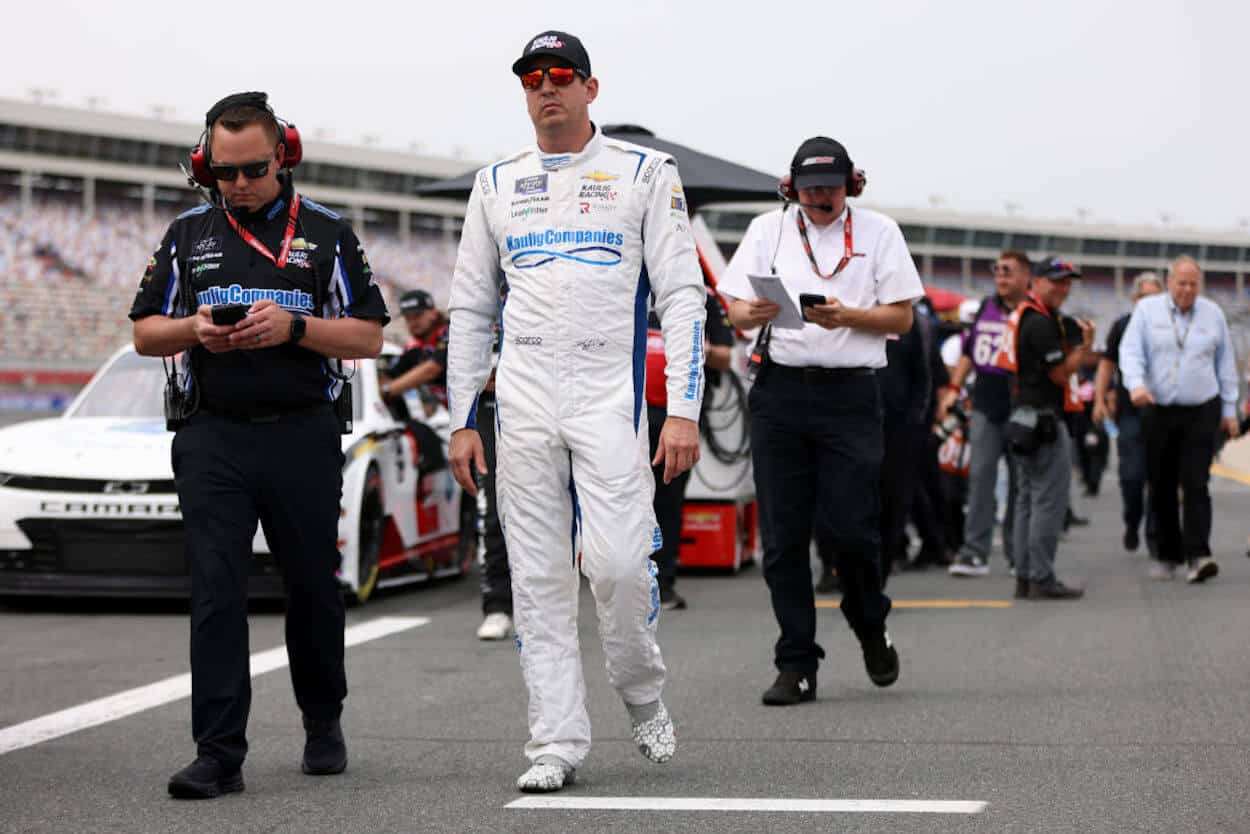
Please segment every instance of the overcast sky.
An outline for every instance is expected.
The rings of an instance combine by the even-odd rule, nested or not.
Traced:
[[[1250,3],[1243,0],[886,1],[802,3],[636,0],[632,3],[416,2],[312,2],[96,3],[43,0],[13,4],[0,60],[0,95],[27,99],[31,88],[56,90],[58,104],[85,105],[88,96],[102,97],[106,109],[148,114],[154,104],[173,108],[174,118],[195,122],[221,94],[241,89],[267,89],[280,114],[335,141],[355,143],[372,134],[381,146],[489,159],[533,141],[520,87],[508,68],[530,36],[548,27],[570,31],[584,39],[602,90],[591,116],[601,123],[634,122],[673,140],[772,172],[782,172],[799,141],[818,132],[839,138],[869,175],[872,203],[1005,213],[1010,202],[1023,215],[1123,222],[1185,224],[1227,229],[1250,223],[1250,110],[1248,106]]]

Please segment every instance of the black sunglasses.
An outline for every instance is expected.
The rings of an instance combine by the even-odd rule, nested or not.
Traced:
[[[249,180],[259,179],[267,175],[271,159],[261,161],[239,164],[211,164],[210,169],[214,178],[219,181],[234,182],[240,172]]]

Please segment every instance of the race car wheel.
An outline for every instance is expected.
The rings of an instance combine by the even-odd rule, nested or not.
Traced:
[[[363,491],[358,536],[358,561],[357,565],[358,587],[355,594],[355,602],[364,603],[370,597],[376,586],[379,570],[379,559],[385,526],[385,517],[382,498],[382,482],[378,471],[371,467],[367,475]]]

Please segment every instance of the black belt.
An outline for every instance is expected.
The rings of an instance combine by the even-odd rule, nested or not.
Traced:
[[[319,403],[315,405],[267,412],[254,412],[233,410],[214,405],[201,405],[199,412],[234,421],[256,424],[276,423],[291,418],[323,414],[328,415],[333,413],[333,407],[331,403]]]
[[[826,384],[846,381],[851,378],[875,376],[875,369],[867,367],[856,367],[830,368],[817,366],[805,367],[794,367],[773,362],[768,365],[768,373],[775,376],[807,384]]]

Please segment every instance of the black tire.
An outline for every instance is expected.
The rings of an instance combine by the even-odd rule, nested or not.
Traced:
[[[357,573],[359,581],[353,602],[361,605],[369,599],[376,587],[379,570],[379,560],[386,519],[382,497],[382,481],[377,469],[371,466],[367,474],[362,497],[358,534],[358,556]]]

